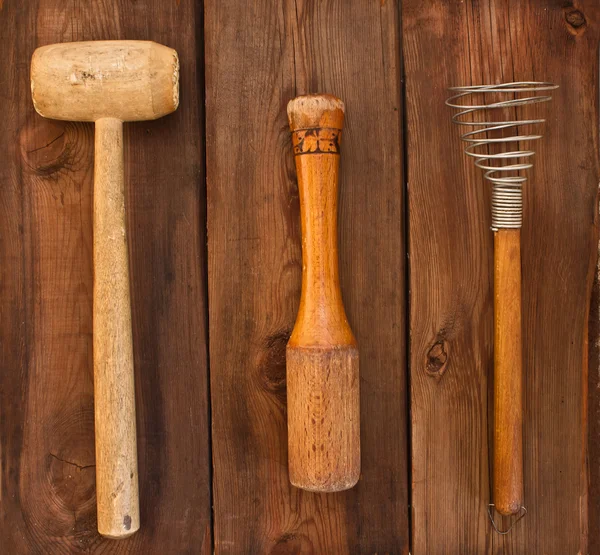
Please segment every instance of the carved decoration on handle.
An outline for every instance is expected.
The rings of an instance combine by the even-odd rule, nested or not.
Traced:
[[[341,130],[333,128],[313,128],[311,129],[304,129],[298,130],[292,133],[292,138],[294,155],[315,154],[335,154],[339,155],[340,151],[341,135]]]

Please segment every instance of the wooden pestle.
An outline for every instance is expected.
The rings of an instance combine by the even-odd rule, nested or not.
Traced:
[[[344,106],[340,100],[330,95],[297,97],[288,104],[288,115],[292,135],[300,198],[303,262],[301,300],[296,322],[287,347],[287,381],[289,468],[290,481],[294,486],[311,491],[332,492],[348,489],[357,484],[360,470],[359,358],[356,341],[348,323],[341,295],[338,270],[337,219],[339,152],[344,116]]]

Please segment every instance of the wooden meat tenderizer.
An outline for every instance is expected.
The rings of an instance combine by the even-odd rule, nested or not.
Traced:
[[[96,456],[96,485],[99,534],[115,539],[128,537],[139,529],[139,506],[132,333],[125,207],[123,147],[123,121],[153,120],[175,111],[178,105],[178,57],[174,50],[150,41],[99,41],[57,44],[36,49],[31,66],[31,85],[34,107],[41,116],[62,120],[96,122],[95,149],[93,223],[94,290],[93,295],[93,338]]]
[[[344,106],[341,100],[329,95],[300,96],[290,102],[287,109],[292,136],[300,197],[303,265],[301,298],[296,323],[287,346],[287,389],[289,464],[290,481],[295,486],[309,491],[332,492],[349,489],[358,482],[360,471],[359,358],[356,341],[347,320],[340,289],[338,268],[337,221],[339,152],[344,116]]]

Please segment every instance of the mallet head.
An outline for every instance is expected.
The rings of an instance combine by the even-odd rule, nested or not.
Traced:
[[[177,108],[179,99],[179,64],[176,50],[150,41],[93,41],[55,44],[38,48],[33,55],[31,66],[31,85],[33,102],[38,114],[48,118],[72,121],[96,121],[102,118],[114,118],[123,121],[153,120],[173,112]]]

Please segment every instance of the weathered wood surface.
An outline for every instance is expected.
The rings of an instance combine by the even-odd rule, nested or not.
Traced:
[[[191,0],[101,0],[91,3],[0,1],[0,67],[3,74],[0,189],[0,551],[8,553],[212,553],[206,350],[207,271],[210,282],[210,315],[215,549],[216,553],[408,553],[406,347],[412,339],[412,555],[599,553],[600,547],[599,284],[589,310],[597,244],[598,130],[598,47],[600,8],[594,0],[417,1],[343,2],[206,0],[204,8]],[[129,125],[125,129],[142,529],[120,544],[98,538],[95,522],[92,361],[92,205],[93,138],[91,125],[45,121],[34,113],[29,90],[29,60],[36,46],[62,41],[114,38],[151,39],[177,49],[181,59],[182,103],[177,113],[162,120]],[[344,99],[347,109],[340,177],[340,272],[345,306],[360,347],[362,474],[357,488],[340,494],[314,495],[288,485],[284,349],[298,309],[301,275],[299,204],[285,105],[290,98],[306,92],[330,92]],[[449,85],[514,79],[550,79],[562,86],[541,112],[549,118],[526,188],[523,236],[524,462],[526,518],[505,538],[493,533],[489,523],[493,338],[492,233],[489,229],[489,188],[465,155],[444,103]],[[410,234],[410,335],[407,325],[403,183],[400,16],[404,35]],[[208,261],[205,252],[202,56],[207,66]]]
[[[587,510],[588,528],[588,554],[600,553],[600,244],[599,242],[596,270],[593,283],[589,317],[588,338],[588,390],[587,405],[584,405],[584,416],[587,416],[587,429],[582,430],[587,436],[587,456],[588,486],[584,500],[583,510]]]
[[[310,553],[315,554],[408,553],[407,512],[405,268],[398,5],[395,1],[365,3],[360,1],[304,2],[209,0],[205,4],[210,343],[216,553]],[[285,348],[298,309],[301,279],[301,250],[298,194],[285,104],[298,94],[328,92],[343,99],[347,110],[341,160],[339,226],[342,295],[360,352],[362,474],[357,488],[340,493],[318,495],[299,490],[289,485],[287,470]]]
[[[360,423],[359,356],[356,340],[349,325],[343,302],[339,279],[338,246],[339,151],[343,133],[344,106],[342,101],[330,95],[301,95],[288,103],[287,112],[291,130],[301,215],[302,271],[301,297],[295,324],[286,348],[286,376],[288,451],[288,468],[290,483],[299,488],[315,492],[338,492],[354,487],[360,476]]]
[[[414,555],[469,553],[587,553],[587,469],[586,465],[587,319],[596,250],[596,196],[598,180],[597,50],[600,13],[596,2],[519,1],[479,2],[406,0],[403,4],[404,57],[406,70],[411,281],[412,522]],[[490,496],[489,420],[491,407],[492,329],[492,234],[489,228],[489,186],[484,184],[480,170],[465,155],[444,103],[448,86],[528,79],[549,80],[562,86],[544,111],[548,118],[544,139],[536,145],[535,166],[525,187],[525,221],[522,233],[524,381],[524,467],[526,516],[507,537],[493,533],[486,512]],[[524,114],[541,113],[539,107],[524,109]]]
[[[101,1],[90,4],[43,0],[32,2],[6,0],[0,3],[0,51],[3,80],[1,142],[5,150],[0,168],[0,458],[0,551],[13,554],[38,553],[211,553],[206,346],[203,165],[201,121],[202,99],[199,88],[195,38],[202,14],[192,2],[145,2]],[[120,38],[151,39],[177,49],[182,59],[180,111],[162,120],[127,125],[125,133],[126,178],[128,182],[128,209],[142,529],[122,543],[100,538],[96,530],[92,364],[92,225],[93,129],[90,125],[44,120],[34,112],[29,89],[29,62],[35,47],[55,42]]]

